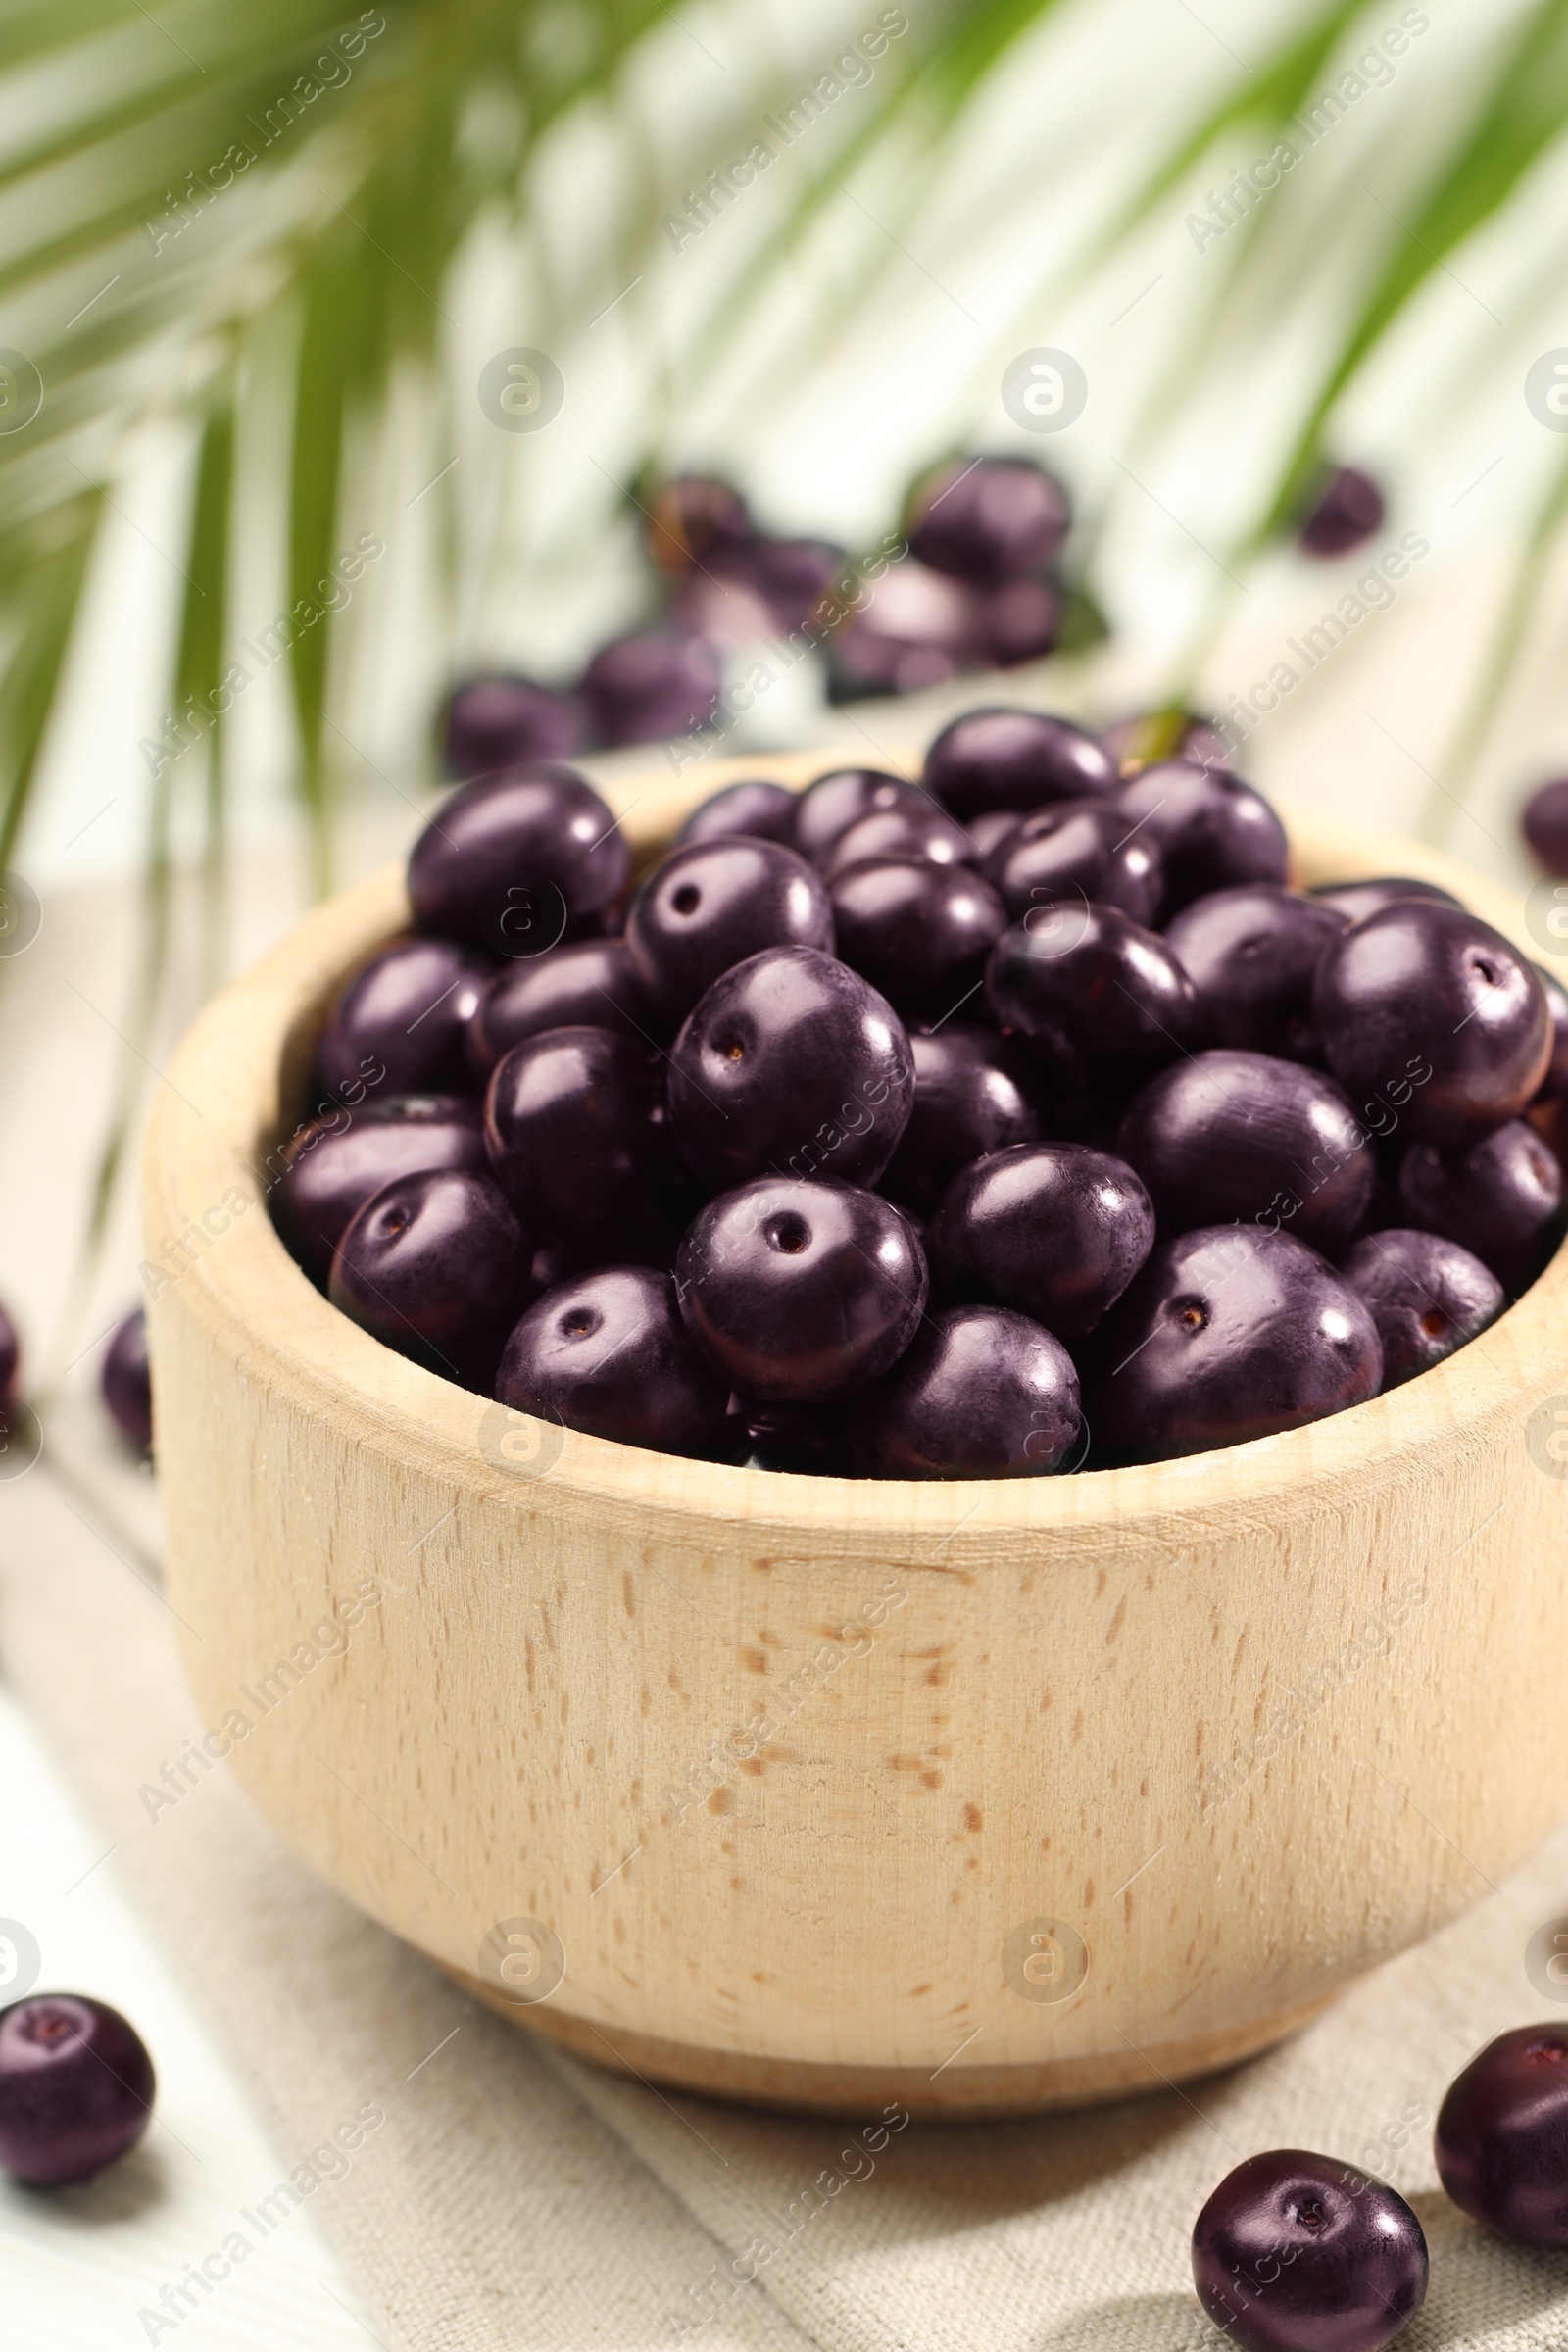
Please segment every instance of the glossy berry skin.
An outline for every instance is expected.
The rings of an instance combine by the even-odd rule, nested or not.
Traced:
[[[1391,905],[1416,897],[1455,906],[1461,904],[1449,893],[1436,885],[1406,877],[1386,876],[1346,883],[1313,886],[1306,895],[1313,902],[1338,909],[1348,922],[1355,923]]]
[[[1551,1023],[1552,1043],[1550,1060],[1536,1097],[1536,1102],[1559,1100],[1568,1095],[1568,992],[1557,978],[1541,965],[1534,965],[1545,995]]]
[[[1015,834],[1024,820],[1021,811],[999,809],[986,811],[966,820],[963,828],[971,844],[971,861],[983,870],[1004,842]]]
[[[128,2021],[107,2004],[82,1994],[32,1995],[0,2011],[0,2165],[16,2180],[41,2188],[88,2180],[125,2154],[138,2142],[150,2122],[157,2082],[149,2053]]]
[[[463,1169],[488,1173],[478,1102],[457,1096],[418,1096],[368,1103],[359,1111],[337,1111],[313,1122],[283,1148],[281,1172],[273,1192],[273,1218],[287,1247],[313,1280],[325,1286],[333,1254],[352,1217],[368,1199],[397,1177],[429,1169]]]
[[[1076,1446],[1081,1426],[1078,1379],[1070,1355],[1050,1332],[1023,1315],[996,1307],[963,1304],[929,1318],[903,1358],[856,1406],[849,1446],[858,1466],[869,1476],[933,1479],[1036,1477],[1062,1467]]]
[[[1520,1112],[1535,1095],[1549,1062],[1552,1040],[1546,998],[1534,968],[1489,926],[1458,909],[1426,899],[1399,902],[1354,924],[1327,949],[1315,975],[1310,1015],[1329,1066],[1355,1102],[1388,1092],[1412,1136],[1447,1146],[1472,1140]],[[1403,1080],[1413,1090],[1402,1102],[1396,1089]]]
[[[483,1085],[503,1054],[526,1038],[548,1029],[588,1025],[606,1027],[648,1050],[667,1030],[622,940],[593,939],[564,943],[534,959],[504,965],[484,991],[469,1025],[466,1048],[469,1072]]]
[[[886,771],[867,769],[833,770],[819,777],[796,800],[793,848],[821,869],[830,863],[836,845],[849,828],[870,814],[903,808],[921,816],[932,808],[931,797],[918,786]]]
[[[711,983],[738,962],[766,948],[800,946],[831,952],[834,945],[833,915],[827,889],[818,873],[792,850],[779,843],[745,838],[688,845],[668,856],[634,896],[627,913],[625,944],[635,969],[655,1002],[673,1019],[682,1019]]]
[[[700,1211],[681,1243],[675,1269],[681,1312],[694,1337],[737,1393],[764,1402],[825,1401],[866,1388],[902,1356],[920,1325],[927,1293],[927,1263],[913,1228],[901,1210],[877,1195],[843,1183],[765,1178],[717,1197]]]
[[[1521,811],[1520,824],[1526,842],[1543,866],[1551,874],[1568,877],[1568,776],[1546,781],[1532,794]]]
[[[1222,768],[1204,767],[1187,760],[1171,760],[1147,767],[1121,790],[1118,806],[1159,848],[1164,861],[1166,919],[1201,896],[1244,883],[1284,884],[1287,871],[1287,840],[1278,816],[1258,793]]]
[[[1318,1252],[1287,1234],[1252,1226],[1218,1225],[1200,1229],[1158,1247],[1095,1338],[1095,1356],[1085,1399],[1098,1458],[1127,1462],[1160,1460],[1233,1445],[1297,1427],[1366,1400],[1379,1390],[1382,1349],[1370,1311]]]
[[[145,1311],[139,1304],[124,1316],[112,1335],[100,1373],[100,1389],[107,1410],[125,1441],[140,1454],[150,1453],[152,1442],[152,1404],[149,1354]]]
[[[445,762],[448,772],[460,778],[474,778],[520,765],[567,759],[581,746],[582,714],[572,700],[523,676],[500,674],[468,680],[455,688],[446,709],[443,727]]]
[[[700,1453],[719,1444],[724,1428],[729,1388],[693,1343],[677,1309],[674,1285],[667,1272],[617,1264],[562,1283],[528,1307],[507,1341],[495,1381],[496,1397],[512,1407],[617,1443],[676,1453]]]
[[[1321,1071],[1281,1057],[1216,1049],[1185,1058],[1159,1073],[1135,1097],[1120,1125],[1119,1152],[1140,1173],[1154,1202],[1162,1238],[1187,1233],[1203,1224],[1236,1220],[1285,1228],[1298,1240],[1330,1252],[1358,1233],[1371,1200],[1377,1168],[1373,1151],[1342,1089]]]
[[[804,1475],[828,1476],[856,1476],[843,1403],[835,1402],[824,1405],[762,1401],[732,1395],[728,1419],[729,1446],[727,1456],[766,1469]]]
[[[927,1230],[927,1248],[933,1278],[945,1297],[1015,1307],[1063,1340],[1091,1332],[1138,1274],[1154,1244],[1154,1214],[1148,1191],[1127,1163],[1076,1142],[1018,1145],[974,1163],[954,1178]]]
[[[1481,1334],[1502,1308],[1505,1294],[1496,1279],[1467,1248],[1435,1233],[1395,1227],[1378,1230],[1359,1241],[1340,1268],[1344,1279],[1365,1302],[1377,1327],[1383,1350],[1385,1392],[1430,1368]]]
[[[875,858],[917,858],[948,866],[972,861],[975,848],[968,834],[928,799],[922,808],[909,805],[873,812],[856,822],[841,835],[823,863],[829,880],[846,866]]]
[[[1304,552],[1322,558],[1335,558],[1349,552],[1372,536],[1384,523],[1386,509],[1382,490],[1368,474],[1355,466],[1336,469],[1321,486],[1312,509],[1300,526],[1299,542]]]
[[[1429,1145],[1413,1144],[1400,1162],[1397,1183],[1399,1201],[1410,1222],[1460,1243],[1473,1251],[1510,1291],[1524,1288],[1541,1269],[1546,1245],[1555,1234],[1563,1197],[1563,1172],[1554,1152],[1527,1122],[1511,1119],[1464,1150],[1445,1152]]]
[[[799,796],[784,786],[766,779],[741,781],[710,796],[687,818],[677,837],[677,846],[740,836],[773,840],[794,847],[794,824]]]
[[[1034,906],[1074,899],[1114,906],[1145,927],[1152,923],[1163,895],[1163,868],[1159,849],[1142,833],[1129,833],[1129,822],[1112,804],[1102,799],[1055,803],[1025,817],[993,854],[983,870],[1001,897],[1010,920],[1021,919]]]
[[[934,1208],[946,1188],[962,1168],[988,1154],[1038,1140],[1041,1128],[1036,1076],[1021,1049],[980,1026],[951,1020],[932,1036],[914,1032],[909,1039],[915,1075],[914,1103],[901,1142],[882,1179],[882,1189],[894,1199],[923,1212]]]
[[[1165,926],[1166,944],[1192,979],[1197,996],[1196,1035],[1202,1044],[1298,1059],[1316,1058],[1316,1042],[1309,1023],[1312,981],[1323,951],[1347,926],[1348,916],[1326,901],[1298,896],[1274,884],[1236,886],[1193,901]]]
[[[433,937],[403,942],[379,956],[355,975],[333,1004],[317,1053],[317,1073],[326,1092],[352,1105],[368,1087],[392,1095],[460,1091],[467,1082],[467,1031],[482,996],[497,968],[491,958]]]
[[[1244,2352],[1379,2352],[1400,2333],[1425,2301],[1429,2270],[1428,2249],[1419,2219],[1397,2192],[1336,2159],[1287,2148],[1248,2158],[1221,2181],[1202,2208],[1193,2231],[1192,2262],[1198,2297],[1209,2319]]]
[[[588,783],[568,767],[509,772],[461,787],[444,802],[414,847],[408,866],[409,894],[418,928],[499,955],[525,958],[556,944],[564,920],[599,913],[622,893],[630,870],[629,851],[608,807]]]
[[[14,1324],[8,1312],[0,1305],[0,1415],[10,1411],[16,1402],[21,1356],[20,1341]]]
[[[988,883],[966,866],[935,864],[908,858],[881,858],[849,866],[836,873],[829,888],[840,956],[907,1018],[950,1015],[981,982],[989,954],[1006,925],[1003,905]]]
[[[486,1175],[441,1170],[399,1179],[371,1198],[351,1221],[332,1262],[327,1293],[333,1304],[385,1346],[480,1394],[488,1394],[503,1344],[525,1303],[533,1249],[501,1192]]]
[[[484,1105],[484,1138],[492,1172],[527,1233],[571,1241],[603,1236],[612,1245],[625,1228],[650,1225],[676,1173],[664,1103],[662,1065],[646,1049],[604,1027],[584,1025],[541,1032],[508,1051],[491,1075]]]
[[[1185,1049],[1196,1009],[1192,984],[1164,942],[1115,908],[1072,902],[1040,906],[1002,935],[987,969],[986,997],[997,1025],[1024,1037],[1036,1060],[1063,1087],[1085,1091],[1146,1074]]]
[[[922,478],[910,502],[906,536],[917,562],[982,588],[1019,579],[1050,562],[1065,534],[1069,519],[1068,500],[1058,480],[1028,459],[983,458],[977,461],[959,458]]]
[[[657,630],[631,633],[600,649],[586,667],[578,689],[594,740],[607,746],[624,746],[678,737],[707,722],[716,706],[721,682],[720,664],[711,647],[702,638]]]
[[[1063,717],[1013,708],[989,708],[962,713],[937,735],[927,753],[923,781],[941,805],[962,824],[984,812],[1001,808],[1028,812],[1048,803],[1115,793],[1120,785],[1119,771],[1098,738]]]
[[[1433,2139],[1438,2173],[1447,2196],[1476,2221],[1499,2234],[1530,2245],[1568,2247],[1568,2029],[1555,2022],[1510,2030],[1487,2044],[1453,2080],[1440,2110]]]
[[[874,1184],[892,1155],[913,1106],[914,1075],[906,1031],[890,1004],[864,978],[820,950],[779,947],[752,956],[714,982],[688,1016],[670,1053],[667,1089],[671,1127],[684,1161],[701,1182],[728,1188],[772,1171],[827,1176],[847,1184]]]
[[[980,655],[978,632],[980,597],[972,588],[920,564],[909,554],[880,576],[870,594],[853,608],[829,640],[832,662],[830,691],[837,701],[867,693],[909,693],[936,686],[974,666]]]

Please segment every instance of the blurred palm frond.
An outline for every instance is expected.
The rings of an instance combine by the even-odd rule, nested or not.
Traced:
[[[189,450],[189,511],[172,564],[184,580],[163,694],[172,719],[207,699],[233,654],[232,580],[254,572],[257,514],[281,516],[285,608],[312,602],[343,541],[346,508],[411,380],[440,409],[456,366],[453,287],[495,223],[527,241],[537,291],[568,342],[605,303],[603,274],[564,243],[552,175],[566,134],[597,124],[621,159],[605,268],[648,269],[683,181],[801,87],[799,61],[764,49],[671,118],[669,51],[700,36],[659,0],[407,0],[346,20],[320,0],[173,0],[155,15],[132,0],[16,0],[1,13],[0,86],[12,130],[0,158],[0,295],[10,355],[25,354],[0,436],[0,860],[23,834],[100,533],[128,455],[150,431],[176,430]],[[1382,96],[1416,159],[1409,188],[1317,257],[1338,291],[1339,330],[1325,339],[1235,548],[1237,571],[1289,523],[1333,445],[1337,417],[1419,300],[1563,147],[1568,111],[1568,0],[1522,0],[1482,42],[1433,44],[1406,94]],[[803,331],[820,354],[905,252],[904,234],[994,100],[1054,31],[1057,0],[909,0],[908,39],[859,99],[856,123],[817,140],[778,220],[678,314],[663,393],[619,479],[650,459],[684,387],[735,349],[788,262],[850,204],[849,179],[886,192],[880,239],[846,239],[834,283],[811,288]],[[1354,0],[1309,0],[1271,34],[1272,54],[1205,85],[1095,218],[1043,237],[1003,334],[1012,336],[1195,202],[1197,178],[1300,133],[1301,118],[1386,24]],[[1186,397],[1195,344],[1298,268],[1285,194],[1238,216],[1142,409],[1145,431],[1164,432]],[[331,875],[342,618],[330,609],[288,646],[301,814],[318,889]],[[222,719],[210,711],[181,737],[202,747],[159,769],[149,807],[148,938],[163,924],[177,805],[192,802],[208,879],[208,940],[219,939],[228,789]],[[1564,509],[1549,487],[1518,549],[1519,571],[1465,725],[1473,746],[1495,708]],[[454,538],[444,523],[431,534],[429,602],[451,613]],[[43,381],[42,408],[25,417],[27,362]],[[978,376],[957,433],[982,415]]]

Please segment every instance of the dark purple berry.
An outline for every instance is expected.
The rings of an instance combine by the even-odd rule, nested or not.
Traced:
[[[930,1317],[895,1369],[857,1402],[849,1446],[858,1465],[870,1475],[899,1478],[953,1479],[1039,1476],[1060,1468],[1077,1443],[1081,1421],[1077,1373],[1064,1347],[1043,1326],[1007,1309],[964,1304]]]
[[[1245,883],[1284,884],[1288,868],[1285,831],[1274,811],[1258,793],[1222,768],[1204,767],[1187,760],[1174,760],[1145,768],[1121,790],[1118,806],[1127,812],[1127,824],[1147,834],[1163,855],[1166,919],[1201,896]]]
[[[970,857],[972,862],[983,869],[1004,842],[1015,834],[1024,820],[1021,811],[998,809],[983,812],[965,821],[964,830],[971,844]]]
[[[1563,1194],[1563,1172],[1554,1152],[1528,1122],[1514,1118],[1464,1149],[1446,1152],[1428,1144],[1413,1144],[1400,1161],[1397,1184],[1400,1205],[1409,1221],[1472,1250],[1511,1292],[1524,1288],[1541,1270],[1547,1243],[1556,1238]]]
[[[722,675],[716,656],[705,639],[657,630],[631,633],[602,648],[584,670],[579,692],[595,741],[611,747],[661,741],[685,734],[710,719],[718,700]]]
[[[952,721],[931,743],[925,762],[924,783],[942,806],[961,823],[996,808],[1030,812],[1047,803],[1112,794],[1121,786],[1117,768],[1097,737],[1067,719],[1014,707],[974,710]]]
[[[1185,1058],[1152,1078],[1128,1106],[1119,1134],[1120,1154],[1138,1171],[1153,1200],[1162,1238],[1190,1232],[1200,1225],[1236,1220],[1280,1228],[1325,1251],[1334,1251],[1359,1231],[1371,1200],[1376,1170],[1371,1145],[1339,1085],[1314,1067],[1259,1054],[1217,1049]]]
[[[506,1200],[488,1176],[445,1170],[400,1178],[371,1198],[351,1221],[332,1263],[327,1292],[333,1304],[384,1345],[469,1389],[488,1395],[503,1344],[525,1303],[533,1242],[525,1238]]]
[[[903,808],[921,816],[933,808],[931,797],[918,786],[881,769],[851,769],[825,772],[796,799],[793,847],[820,869],[830,864],[838,841],[854,825],[870,814]]]
[[[141,2138],[151,2118],[157,2082],[150,2056],[131,2025],[113,2007],[81,1994],[41,1994],[23,1999],[0,2012],[0,2164],[14,2179],[40,2188],[87,2181],[128,2152]]]
[[[1127,1163],[1079,1143],[1024,1144],[1004,1150],[961,1170],[947,1190],[928,1229],[927,1246],[933,1278],[947,1298],[998,1303],[1023,1312],[1062,1339],[1090,1333],[1132,1282],[1154,1245],[1154,1212],[1144,1183]]]
[[[1568,777],[1558,777],[1544,783],[1532,794],[1521,811],[1520,824],[1525,840],[1542,865],[1551,874],[1568,877]]]
[[[318,1078],[328,1094],[352,1105],[367,1089],[380,1088],[387,1096],[459,1091],[468,1082],[467,1029],[496,968],[491,959],[442,939],[408,940],[382,953],[357,974],[335,1000],[317,1052]]]
[[[982,587],[1017,580],[1049,564],[1065,534],[1069,519],[1068,499],[1059,481],[1033,461],[1021,458],[983,458],[976,460],[955,459],[921,479],[910,501],[906,530],[909,548],[921,564]]]
[[[1165,928],[1166,943],[1190,977],[1197,995],[1196,1037],[1203,1044],[1305,1060],[1316,1058],[1316,1041],[1309,1022],[1313,976],[1325,947],[1345,929],[1348,917],[1326,901],[1300,897],[1275,885],[1255,884],[1225,889],[1191,902]]]
[[[1097,1455],[1106,1460],[1151,1461],[1203,1451],[1292,1429],[1366,1400],[1378,1391],[1382,1370],[1380,1342],[1369,1309],[1318,1252],[1288,1235],[1254,1226],[1216,1225],[1160,1245],[1097,1335],[1085,1400]]]
[[[1195,2285],[1205,2314],[1242,2352],[1382,2352],[1422,2307],[1428,2284],[1429,2255],[1421,2225],[1411,2207],[1392,2188],[1332,2158],[1290,2148],[1253,2156],[1236,2167],[1210,2195],[1195,2225],[1191,2249]]]
[[[758,1467],[800,1475],[854,1476],[845,1412],[841,1403],[822,1405],[760,1400],[732,1396],[729,1421],[734,1454]]]
[[[644,513],[645,539],[649,555],[661,569],[678,576],[721,550],[738,547],[751,538],[752,526],[745,499],[729,484],[710,477],[679,475],[654,492]]]
[[[898,1361],[918,1329],[928,1288],[924,1256],[909,1221],[891,1201],[848,1184],[765,1178],[720,1196],[701,1210],[680,1245],[676,1270],[680,1306],[688,1327],[736,1392],[764,1402],[822,1401],[865,1388]]]
[[[625,944],[636,970],[657,1004],[673,1019],[682,1019],[712,982],[737,963],[769,947],[802,946],[830,952],[834,945],[833,915],[827,889],[817,871],[792,850],[777,842],[740,838],[689,845],[668,856],[634,896],[627,913]]]
[[[677,845],[742,836],[769,839],[793,846],[796,810],[800,795],[773,781],[758,779],[739,782],[709,797],[687,819],[677,838]]]
[[[1082,1090],[1132,1080],[1186,1050],[1196,1004],[1192,984],[1162,940],[1116,909],[1074,901],[1040,906],[1004,933],[993,952],[987,975],[987,1000],[998,1026],[1023,1036],[1040,1064],[1063,1087]]]
[[[955,822],[929,798],[922,808],[909,805],[873,812],[858,820],[841,835],[823,863],[829,879],[846,866],[871,859],[917,858],[944,865],[961,864],[974,859],[974,845],[967,831]]]
[[[1534,969],[1496,931],[1463,911],[1430,900],[1405,900],[1355,923],[1326,949],[1314,979],[1311,1017],[1329,1066],[1355,1102],[1383,1094],[1400,1113],[1411,1135],[1444,1145],[1458,1145],[1517,1115],[1535,1096],[1550,1060],[1552,1025],[1544,990]]]
[[[1568,992],[1552,973],[1538,964],[1533,966],[1539,977],[1545,995],[1551,1023],[1551,1056],[1544,1076],[1534,1100],[1554,1102],[1568,1096]]]
[[[473,679],[454,688],[442,722],[447,772],[461,778],[475,778],[509,768],[569,758],[581,745],[582,714],[571,699],[523,676],[503,674]]]
[[[622,940],[598,939],[565,943],[536,958],[504,966],[483,994],[470,1024],[467,1047],[470,1069],[483,1084],[503,1054],[524,1039],[550,1029],[589,1025],[611,1029],[649,1050],[666,1030]]]
[[[1438,2174],[1449,2198],[1483,2227],[1527,2245],[1568,2247],[1568,2028],[1554,2023],[1511,2029],[1486,2045],[1453,2080],[1439,2112],[1434,2141]]]
[[[1303,550],[1317,557],[1334,558],[1347,554],[1375,534],[1385,519],[1386,507],[1382,491],[1370,476],[1354,466],[1336,469],[1319,487],[1314,504],[1300,527],[1299,542]]]
[[[662,1066],[656,1054],[607,1028],[586,1025],[540,1032],[508,1051],[492,1072],[484,1104],[484,1138],[494,1175],[527,1232],[538,1237],[582,1241],[603,1236],[619,1256],[626,1228],[642,1228],[654,1221],[676,1173],[665,1104]]]
[[[979,656],[978,632],[979,601],[973,590],[906,557],[879,577],[863,600],[853,608],[831,638],[834,694],[841,700],[867,693],[908,694],[940,685],[974,665]]]
[[[1505,1295],[1495,1278],[1469,1250],[1435,1233],[1395,1227],[1377,1230],[1358,1242],[1341,1268],[1344,1279],[1366,1303],[1379,1332],[1384,1361],[1385,1392],[1425,1371],[1476,1338],[1501,1310]]]
[[[676,1039],[670,1057],[668,1102],[675,1138],[687,1165],[707,1184],[729,1187],[766,1173],[822,1175],[850,1184],[871,1184],[883,1173],[908,1119],[915,1085],[907,1036],[892,1006],[864,978],[818,949],[781,948],[764,951],[726,972],[699,1001]]]
[[[1062,631],[1063,606],[1060,592],[1049,581],[1023,578],[987,591],[980,598],[977,620],[980,653],[996,667],[1009,668],[1040,658],[1054,650]]]
[[[18,1386],[21,1358],[20,1341],[10,1314],[0,1305],[0,1418],[9,1413],[18,1402]],[[131,1311],[137,1314],[141,1312],[139,1308]]]
[[[929,1036],[915,1031],[909,1038],[915,1075],[913,1107],[900,1144],[882,1179],[882,1189],[895,1199],[920,1211],[932,1209],[953,1178],[972,1161],[1014,1145],[1035,1142],[1041,1133],[1037,1077],[1021,1050],[983,1027],[953,1021]]]
[[[466,1098],[417,1096],[373,1102],[357,1111],[338,1110],[312,1122],[283,1147],[274,1199],[274,1218],[283,1241],[310,1276],[324,1287],[333,1255],[351,1219],[364,1202],[397,1177],[428,1170],[453,1168],[488,1173],[478,1102]]]
[[[505,773],[461,787],[444,802],[416,844],[409,861],[409,894],[419,928],[512,958],[527,958],[556,945],[566,920],[599,913],[620,895],[630,872],[629,850],[611,811],[586,780],[567,767]]]
[[[756,535],[738,546],[728,547],[708,561],[713,585],[737,588],[762,611],[763,628],[755,635],[789,634],[803,627],[828,597],[843,562],[844,550],[835,543],[816,539]]]
[[[1101,799],[1056,803],[1023,818],[986,862],[985,873],[1001,896],[1009,919],[1018,920],[1034,907],[1064,900],[1090,901],[1117,907],[1139,925],[1152,926],[1163,893],[1162,863],[1157,847],[1130,826],[1115,805]]]
[[[1338,909],[1348,923],[1355,923],[1389,906],[1415,898],[1457,906],[1461,903],[1437,885],[1405,877],[1385,876],[1345,883],[1314,885],[1306,894],[1311,901]]]
[[[559,1284],[525,1311],[506,1343],[495,1384],[496,1396],[511,1407],[617,1443],[674,1453],[700,1453],[717,1446],[724,1432],[729,1389],[694,1345],[676,1307],[674,1285],[668,1273],[633,1265],[615,1265]]]
[[[101,1368],[100,1390],[109,1414],[127,1443],[140,1453],[149,1453],[152,1446],[152,1402],[149,1353],[145,1310],[139,1305],[130,1310],[115,1328]],[[10,1386],[4,1394],[9,1407]]]
[[[1002,903],[988,883],[964,865],[928,863],[908,857],[867,859],[834,872],[830,898],[840,956],[908,1018],[948,1016],[973,995],[975,1010],[989,954],[1006,924]]]

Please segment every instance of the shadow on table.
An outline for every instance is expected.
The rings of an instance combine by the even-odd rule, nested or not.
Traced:
[[[133,2220],[163,2201],[167,2188],[167,2166],[162,2152],[144,2141],[127,2156],[92,2180],[77,2185],[37,2189],[17,2182],[6,2182],[4,2193],[25,2210],[67,2218],[74,2226],[114,2225]]]

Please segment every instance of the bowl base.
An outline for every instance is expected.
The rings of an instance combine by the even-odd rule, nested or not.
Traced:
[[[614,2028],[608,2032],[548,2002],[519,2006],[459,1969],[445,1969],[465,1989],[513,2022],[548,2037],[584,2062],[676,2091],[792,2114],[858,2119],[900,2103],[915,2121],[981,2121],[1093,2106],[1176,2084],[1253,2057],[1302,2028],[1349,1988],[1347,1984],[1236,2027],[1143,2047],[1074,2057],[987,2066],[947,2063],[931,2073],[921,2067],[872,2066],[798,2061],[706,2048]]]

